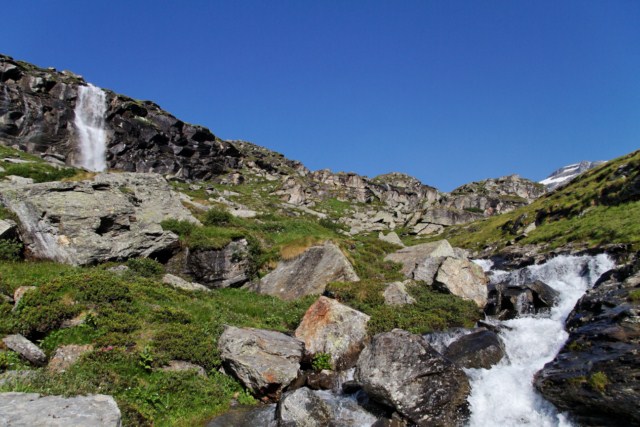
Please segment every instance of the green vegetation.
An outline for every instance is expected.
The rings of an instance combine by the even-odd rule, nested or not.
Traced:
[[[12,175],[33,179],[36,183],[53,181],[57,181],[75,176],[80,171],[74,168],[58,167],[52,165],[46,162],[37,156],[33,155],[5,146],[0,146],[0,167],[5,170],[0,173],[0,179]],[[21,162],[15,163],[6,159],[13,159]]]
[[[609,383],[609,380],[605,373],[598,371],[593,374],[589,377],[588,382],[589,386],[594,390],[600,392],[598,393],[602,393],[605,391],[606,387]]]
[[[635,289],[629,293],[629,299],[634,302],[636,302],[640,301],[640,289]]]
[[[312,366],[315,371],[330,370],[332,369],[331,360],[331,354],[321,352],[315,354],[312,360]]]
[[[640,215],[640,194],[637,189],[640,181],[640,150],[606,163],[577,177],[569,184],[537,200],[529,205],[503,215],[491,217],[469,224],[448,228],[443,235],[430,238],[432,240],[447,238],[452,245],[477,250],[489,249],[496,251],[517,240],[519,244],[542,244],[549,250],[568,244],[581,247],[591,247],[612,243],[625,243],[636,249],[640,249],[640,225],[637,220]],[[525,235],[521,232],[530,224],[535,224],[536,228]]]
[[[19,241],[13,240],[0,240],[0,260],[9,261],[18,261],[23,245]]]

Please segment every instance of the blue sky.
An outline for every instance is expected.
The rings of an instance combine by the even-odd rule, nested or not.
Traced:
[[[520,1],[411,1],[299,0],[247,1],[81,1],[23,0],[4,8],[0,36],[0,52],[42,66],[75,71],[91,83],[140,99],[152,100],[184,121],[205,125],[223,139],[245,139],[301,161],[312,169],[328,168],[371,176],[392,171],[405,172],[445,191],[467,182],[514,173],[539,181],[556,168],[575,161],[609,159],[640,148],[640,2],[634,0]]]

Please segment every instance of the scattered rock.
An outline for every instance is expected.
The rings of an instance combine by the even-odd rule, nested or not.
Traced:
[[[353,427],[365,425],[371,425],[376,421],[376,417],[361,408],[355,401],[348,399],[337,400],[333,395],[327,392],[313,391],[304,387],[294,391],[286,393],[278,406],[276,414],[280,427],[317,427],[336,426]]]
[[[190,291],[209,291],[210,289],[198,283],[193,282],[189,282],[177,276],[170,274],[165,274],[162,279],[162,282],[169,285],[179,289]]]
[[[321,296],[314,304],[309,307],[295,333],[296,337],[305,343],[306,352],[310,354],[326,353],[330,355],[332,368],[342,370],[353,366],[366,342],[367,334],[366,326],[371,317],[327,297]]]
[[[566,321],[569,338],[554,360],[548,363],[537,374],[534,381],[536,388],[550,401],[562,411],[566,411],[582,426],[607,426],[640,425],[640,327],[640,301],[636,296],[640,287],[640,261],[633,263],[605,273],[596,283],[578,302]]]
[[[43,366],[46,364],[47,358],[44,352],[36,345],[20,334],[13,335],[9,335],[2,339],[6,347],[14,351],[26,360],[37,366]]]
[[[163,371],[174,372],[194,371],[199,376],[203,377],[207,377],[207,374],[204,368],[198,365],[186,361],[174,360],[170,360],[168,365],[161,368]]]
[[[487,301],[487,286],[488,280],[481,267],[470,261],[462,259],[446,258],[441,265],[435,278],[434,285],[445,289],[451,293],[464,299],[473,300],[480,308],[484,307]]]
[[[67,398],[59,396],[42,396],[36,393],[22,393],[10,392],[8,393],[0,393],[0,422],[4,426],[36,426],[59,427],[85,427],[89,426],[116,427],[121,427],[121,416],[120,411],[115,401],[111,396],[99,395],[80,396]]]
[[[123,264],[108,268],[107,271],[113,272],[117,274],[122,274],[130,270],[128,266]]]
[[[499,362],[505,356],[505,349],[502,341],[497,334],[488,330],[480,330],[463,336],[459,338],[448,346],[443,355],[461,368],[473,368],[477,369],[481,368],[488,369]]]
[[[547,311],[556,304],[558,297],[558,292],[541,281],[536,281],[520,285],[510,285],[506,283],[501,283],[489,286],[488,300],[485,310],[485,314],[492,316],[496,316],[501,320],[506,320],[529,314],[536,314],[542,312]]]
[[[468,379],[462,370],[444,358],[419,336],[398,329],[389,332],[376,335],[369,346],[364,349],[359,358],[355,373],[355,378],[371,398],[383,404],[393,407],[401,414],[419,426],[454,426],[461,425],[468,414],[468,404],[466,400],[470,390]]]
[[[279,332],[249,328],[238,328],[227,325],[218,342],[218,346],[225,371],[234,376],[256,395],[265,396],[273,400],[278,400],[283,389],[291,383],[298,376],[300,365],[304,350],[304,344],[300,341]]]
[[[355,282],[360,280],[352,266],[339,248],[331,242],[326,242],[321,246],[313,246],[294,259],[280,262],[276,268],[264,277],[257,285],[250,287],[260,293],[276,296],[286,300],[291,300],[303,297],[307,295],[319,295],[323,293],[328,283],[335,281]]]
[[[413,282],[409,281],[405,281],[403,282],[394,282],[387,285],[383,293],[386,305],[397,305],[399,306],[409,304],[413,304],[417,301],[408,293],[407,288]]]
[[[81,356],[93,350],[93,346],[89,344],[85,345],[64,345],[57,348],[50,361],[47,367],[49,371],[57,372],[60,373],[65,371],[79,360]]]
[[[381,232],[378,234],[378,238],[381,240],[398,246],[405,247],[404,243],[402,241],[396,232],[393,231],[389,232],[389,233],[385,235],[385,234]]]

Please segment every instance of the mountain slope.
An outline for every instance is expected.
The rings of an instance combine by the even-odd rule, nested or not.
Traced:
[[[593,162],[587,161],[582,161],[582,162],[565,166],[553,172],[545,179],[539,182],[542,184],[550,191],[569,182],[574,178],[584,172],[605,163],[604,161],[597,161]]]

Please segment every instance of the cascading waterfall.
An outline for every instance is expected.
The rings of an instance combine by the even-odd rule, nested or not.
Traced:
[[[502,322],[505,327],[500,333],[506,347],[506,357],[498,364],[490,369],[467,369],[467,374],[470,378],[472,391],[469,400],[472,413],[468,427],[510,426],[563,427],[572,425],[564,415],[557,413],[556,409],[539,395],[532,385],[533,375],[553,359],[569,335],[564,329],[564,321],[579,299],[604,272],[614,267],[612,260],[606,255],[593,256],[559,256],[541,265],[531,266],[515,272],[492,271],[492,283],[507,281],[513,284],[521,284],[535,280],[541,280],[560,293],[559,301],[547,315],[526,316]],[[486,263],[479,263],[484,269],[489,268]]]
[[[75,118],[74,123],[77,130],[79,139],[80,157],[79,166],[91,171],[104,171],[106,168],[106,141],[107,137],[105,126],[104,118],[107,106],[105,93],[98,87],[89,84],[86,86],[78,86],[78,97],[75,109]]]

